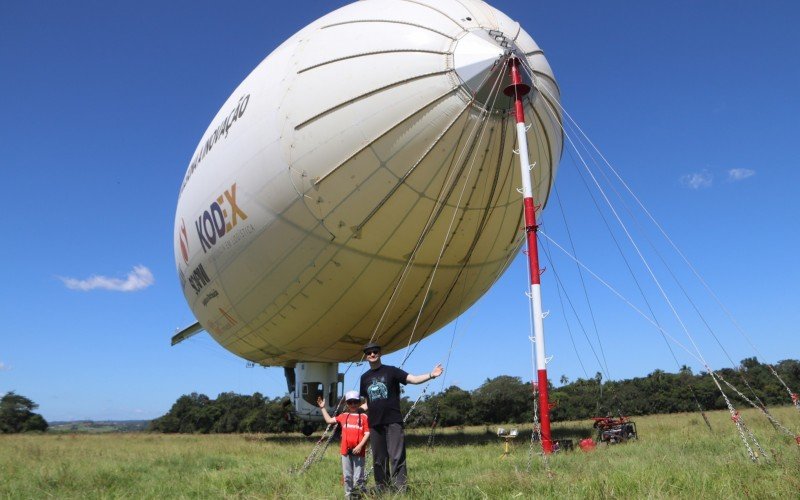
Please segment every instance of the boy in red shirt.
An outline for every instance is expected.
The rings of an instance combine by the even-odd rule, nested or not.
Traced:
[[[365,445],[369,438],[369,424],[367,415],[360,410],[361,400],[359,393],[355,391],[349,391],[345,394],[346,406],[345,411],[334,418],[329,415],[325,407],[325,402],[321,397],[317,399],[317,403],[321,409],[325,421],[329,424],[338,423],[341,427],[341,449],[345,496],[347,498],[357,497],[365,491]]]

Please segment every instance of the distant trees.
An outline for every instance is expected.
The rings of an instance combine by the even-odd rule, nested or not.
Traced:
[[[431,407],[438,404],[438,417],[439,425],[444,426],[454,426],[465,425],[470,419],[474,403],[473,402],[472,394],[456,386],[450,386],[442,393],[432,396],[428,403]]]
[[[39,414],[32,412],[39,406],[27,397],[15,393],[14,391],[10,391],[3,396],[0,400],[0,432],[5,433],[15,433],[33,431],[46,431],[49,425],[45,419]]]
[[[647,376],[618,381],[604,381],[601,372],[588,379],[579,378],[570,383],[562,376],[561,387],[556,388],[549,384],[552,421],[587,419],[591,417],[622,414],[627,416],[706,410],[725,409],[726,405],[711,377],[705,372],[695,375],[688,366],[682,366],[676,374],[657,369]],[[532,385],[517,377],[501,376],[489,380],[471,393],[453,386],[418,403],[408,423],[409,427],[422,427],[431,425],[434,415],[438,415],[437,425],[444,426],[531,422],[533,408]],[[788,392],[772,373],[770,367],[751,357],[740,362],[742,367],[722,369],[717,372],[753,401],[761,400],[766,406],[791,404]],[[800,390],[800,361],[784,360],[773,366],[789,387],[795,390]],[[747,404],[723,384],[727,394],[738,406]],[[409,408],[412,402],[404,402],[403,409]]]
[[[532,384],[523,382],[519,377],[500,376],[493,379],[489,379],[472,393],[473,406],[468,416],[470,422],[483,423],[527,422],[531,419],[533,407],[532,392]]]
[[[697,411],[699,407],[705,410],[725,409],[726,404],[710,375],[706,371],[695,375],[689,367],[684,365],[680,368],[678,373],[669,373],[658,369],[646,376],[619,381],[610,381],[600,384],[597,377],[589,380],[579,379],[575,382],[552,390],[551,398],[557,405],[551,414],[554,420],[569,420],[612,414],[639,415]],[[772,372],[769,366],[761,363],[755,358],[747,358],[741,362],[741,366],[735,369],[729,368],[717,370],[720,375],[753,401],[760,401],[767,406],[790,404],[789,394]],[[783,360],[773,367],[790,388],[800,390],[800,362],[793,360]],[[741,400],[736,393],[723,384],[723,388],[734,403],[739,405],[748,403]]]
[[[619,381],[604,381],[601,372],[588,379],[579,378],[567,384],[562,376],[562,387],[548,386],[552,407],[551,420],[577,420],[606,415],[643,415],[647,414],[698,411],[698,406],[704,410],[725,409],[725,403],[709,374],[704,372],[695,375],[689,367],[683,365],[676,374],[657,369],[647,376]],[[222,392],[215,401],[202,394],[193,393],[180,397],[167,414],[151,422],[150,430],[161,432],[204,433],[253,432],[291,432],[299,430],[303,423],[291,418],[291,402],[286,398],[269,399],[258,393],[249,396]],[[431,395],[418,402],[405,426],[413,427],[477,425],[532,422],[533,409],[533,385],[517,377],[502,375],[485,381],[479,388],[469,392],[453,385],[440,393]],[[746,358],[737,369],[721,369],[718,373],[754,401],[761,400],[766,406],[790,404],[789,394],[773,374],[769,366],[760,363],[754,358]],[[773,367],[790,387],[797,391],[800,387],[800,361],[784,359]],[[415,402],[403,397],[401,401],[401,412],[406,415]],[[727,395],[738,405],[746,404],[725,386]]]
[[[215,401],[203,394],[194,393],[182,396],[175,402],[167,414],[150,422],[149,430],[167,433],[225,433],[248,432],[269,432],[273,433],[299,431],[299,425],[291,416],[289,409],[289,400],[285,398],[269,399],[257,392],[250,396],[227,392],[220,394]]]

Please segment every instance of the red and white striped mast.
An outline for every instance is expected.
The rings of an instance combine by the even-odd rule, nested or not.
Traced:
[[[538,384],[539,404],[541,411],[541,439],[544,452],[548,454],[553,451],[551,436],[546,364],[539,264],[537,238],[536,208],[534,204],[531,182],[529,156],[523,104],[522,100],[531,90],[530,86],[522,82],[519,70],[520,59],[512,55],[508,61],[512,83],[504,89],[504,94],[514,99],[519,160],[521,174],[526,240],[530,281],[530,297],[533,313],[534,338]]]

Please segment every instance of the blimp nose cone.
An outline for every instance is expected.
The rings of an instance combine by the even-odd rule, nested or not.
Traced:
[[[507,68],[506,62],[512,55],[524,60],[524,55],[520,52],[512,41],[508,39],[500,32],[482,29],[475,29],[467,32],[458,40],[453,53],[454,68],[464,87],[482,107],[495,111],[508,110],[512,103],[511,99],[503,95],[503,90],[511,83]],[[525,71],[523,71],[523,80],[530,81]]]

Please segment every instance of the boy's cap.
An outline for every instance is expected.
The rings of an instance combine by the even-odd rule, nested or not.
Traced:
[[[381,348],[380,344],[374,342],[370,342],[363,347],[363,351],[365,352],[372,349],[376,349],[381,350]]]
[[[360,396],[358,392],[356,391],[347,391],[345,395],[345,400],[348,401],[355,400],[360,401]]]

